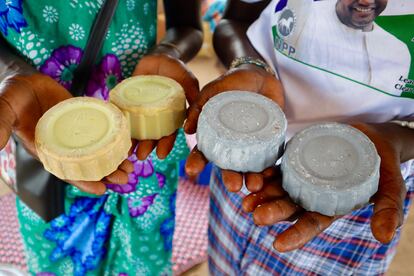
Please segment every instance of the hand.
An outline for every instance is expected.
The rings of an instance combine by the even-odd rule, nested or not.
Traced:
[[[191,73],[183,62],[166,54],[151,54],[142,58],[136,67],[133,75],[158,75],[168,77],[178,82],[183,87],[187,100],[191,105],[195,100],[199,91],[199,86],[198,81],[192,73]],[[174,145],[177,133],[175,133],[157,140],[146,140],[140,141],[136,152],[138,159],[145,160],[152,151],[157,147],[156,153],[160,159],[164,159],[172,149]]]
[[[318,213],[306,211],[293,202],[282,188],[281,183],[281,176],[279,171],[275,170],[275,176],[266,180],[263,189],[256,193],[248,195],[243,201],[243,209],[247,212],[253,212],[253,216],[254,222],[258,225],[272,225],[281,221],[285,221],[291,219],[297,219],[296,223],[291,226],[277,237],[273,245],[276,250],[283,252],[289,251],[300,248],[327,228],[339,217],[330,217],[322,215]],[[394,236],[396,230],[403,222],[403,204],[406,193],[404,181],[400,171],[400,153],[394,139],[387,135],[383,125],[369,125],[360,123],[353,126],[365,133],[374,143],[381,158],[379,188],[377,192],[371,199],[374,204],[374,213],[371,219],[371,226],[372,232],[375,238],[382,243],[389,243]]]
[[[229,71],[225,74],[217,79],[211,82],[204,87],[194,103],[190,106],[188,116],[185,126],[185,131],[190,134],[196,133],[198,118],[204,105],[211,98],[220,93],[231,90],[238,90],[249,91],[261,94],[269,98],[277,103],[283,108],[284,102],[283,89],[279,81],[272,75],[254,65],[247,65]],[[246,185],[249,190],[253,192],[260,190],[263,185],[263,173],[248,173],[244,175],[237,172],[226,170],[222,170],[222,175],[224,184],[229,191],[236,192],[242,188],[244,176],[246,180]],[[200,151],[195,146],[188,159],[186,165],[186,173],[190,176],[198,175],[204,168],[208,161]],[[265,174],[272,173],[270,169]]]
[[[10,138],[12,131],[19,137],[23,145],[30,154],[37,158],[37,154],[34,142],[35,138],[35,128],[38,121],[45,112],[58,103],[71,97],[70,93],[53,79],[43,74],[35,74],[28,76],[15,76],[5,80],[0,88],[0,149],[4,148]],[[128,173],[133,171],[133,166],[130,161],[125,160],[116,171],[103,180],[120,184],[124,184],[128,182]],[[103,194],[106,190],[105,184],[101,181],[92,182],[84,181],[72,181],[68,180],[66,181],[86,192],[97,194]]]

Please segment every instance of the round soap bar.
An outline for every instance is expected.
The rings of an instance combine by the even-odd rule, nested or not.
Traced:
[[[380,158],[374,145],[366,135],[351,126],[337,123],[326,123],[312,126],[303,130],[293,137],[288,143],[282,160],[283,186],[293,200],[307,210],[321,213],[329,216],[346,214],[368,203],[369,199],[378,190]]]
[[[203,108],[198,121],[197,135],[198,149],[204,153],[205,157],[216,164],[219,168],[243,172],[260,172],[274,164],[280,156],[283,149],[287,124],[285,116],[280,107],[275,103],[269,99],[256,93],[240,91],[229,91],[217,95],[210,99]]]
[[[157,140],[173,133],[182,126],[185,119],[186,107],[186,98],[183,88],[174,80],[166,77],[158,76],[137,76],[126,79],[116,86],[110,93],[110,101],[116,105],[125,112],[129,114],[131,126],[131,134],[133,138],[140,140],[153,139]]]
[[[97,181],[115,171],[120,164],[128,157],[128,153],[131,143],[129,122],[122,112],[114,105],[97,99],[86,97],[78,97],[66,100],[53,107],[43,115],[36,126],[35,137],[35,143],[38,155],[46,170],[62,179],[74,180]]]

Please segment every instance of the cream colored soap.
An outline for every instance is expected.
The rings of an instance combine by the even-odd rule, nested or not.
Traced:
[[[86,97],[79,97],[66,100],[53,107],[42,116],[36,127],[35,142],[38,155],[46,170],[62,179],[92,181],[97,181],[115,171],[120,164],[128,157],[128,151],[131,146],[129,122],[124,114],[114,105],[97,99]]]
[[[173,133],[182,126],[185,119],[186,105],[186,100],[183,88],[176,81],[166,77],[158,76],[137,76],[126,79],[116,86],[110,93],[110,101],[116,105],[125,112],[129,114],[131,127],[131,133],[132,137],[139,140],[154,139],[156,140]]]

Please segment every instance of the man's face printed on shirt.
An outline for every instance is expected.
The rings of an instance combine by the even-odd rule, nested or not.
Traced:
[[[338,17],[342,23],[352,28],[356,29],[360,29],[366,31],[372,30],[372,24],[376,17],[383,12],[387,5],[388,0],[338,0],[336,6],[336,10]]]

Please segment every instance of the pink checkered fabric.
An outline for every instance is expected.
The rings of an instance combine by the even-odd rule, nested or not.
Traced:
[[[179,275],[195,265],[207,260],[207,251],[208,241],[207,237],[208,223],[209,193],[209,187],[197,185],[190,181],[181,181],[177,191],[176,224],[175,232],[173,242],[173,271],[174,275]]]
[[[15,199],[15,194],[8,194],[0,198],[0,264],[9,264],[15,266],[15,267],[25,271],[27,270],[26,262],[23,249],[23,244],[20,236],[19,229],[19,225],[16,214]]]
[[[174,275],[179,275],[193,266],[207,260],[207,235],[208,221],[209,191],[208,187],[196,185],[189,181],[181,180],[178,186],[177,198],[176,217],[176,227],[173,242],[173,271]],[[22,242],[19,231],[19,224],[17,219],[14,194],[10,194],[0,198],[0,264],[10,264],[26,272],[27,269]]]

